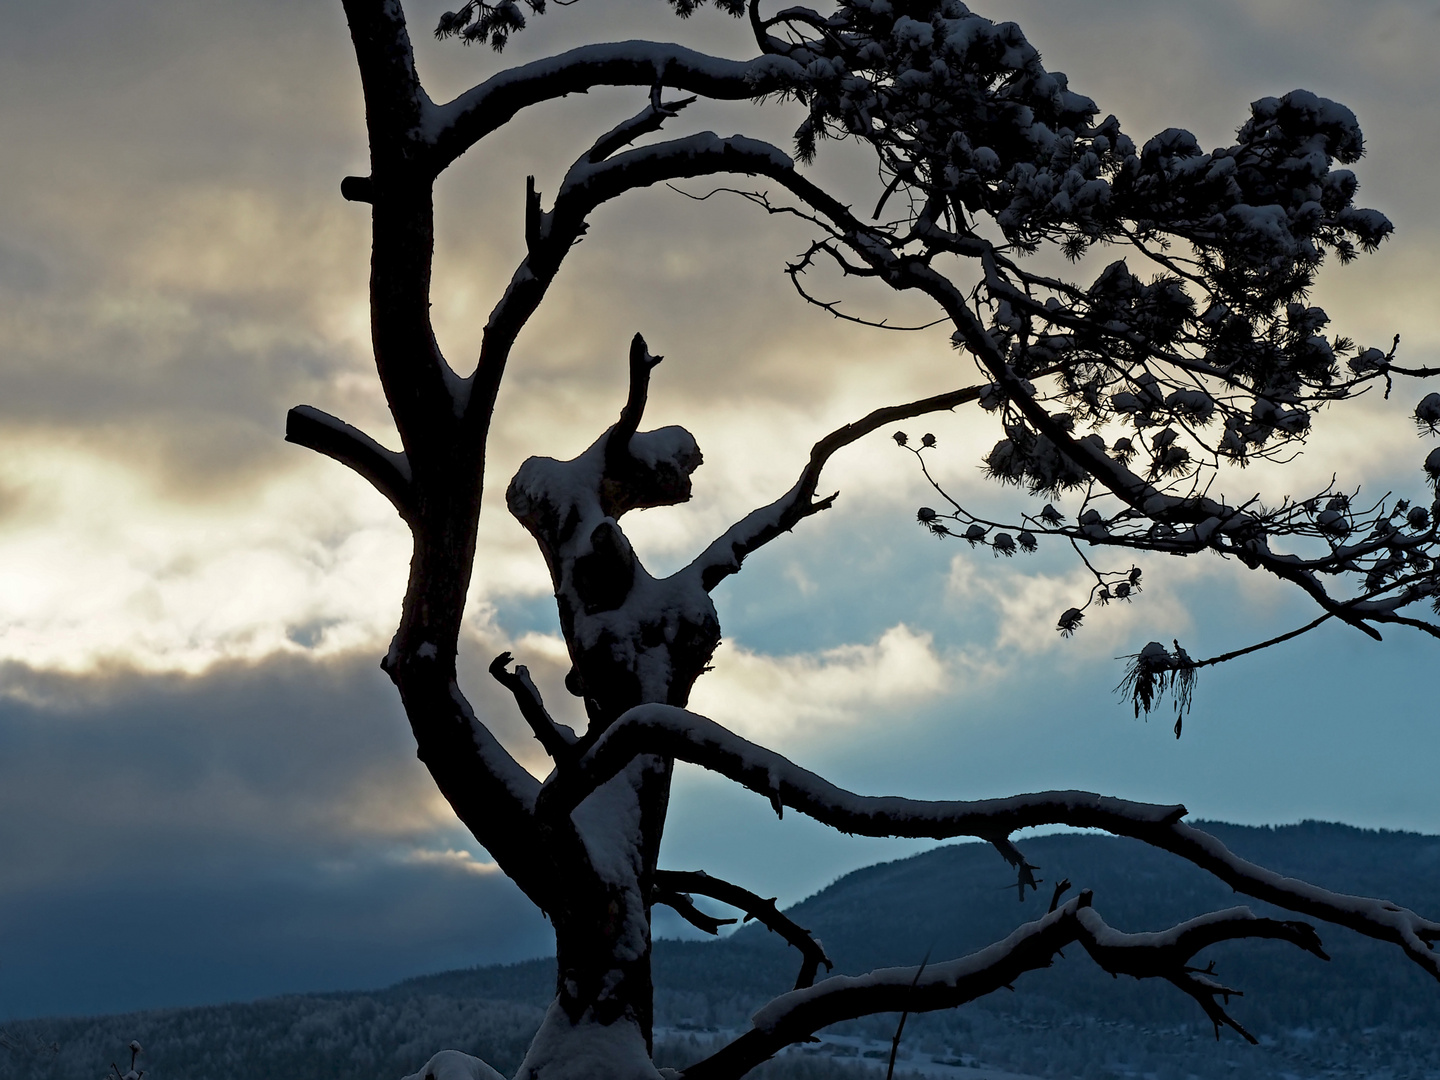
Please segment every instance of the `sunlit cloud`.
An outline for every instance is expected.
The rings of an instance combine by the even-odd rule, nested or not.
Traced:
[[[930,700],[951,687],[954,676],[944,658],[935,651],[932,635],[900,625],[888,629],[873,643],[846,645],[814,653],[770,657],[726,642],[717,652],[714,671],[698,683],[690,707],[747,736],[768,741],[821,737],[880,712],[895,712]]]
[[[499,866],[492,861],[478,859],[469,851],[453,849],[437,850],[422,848],[415,848],[400,854],[399,861],[405,865],[434,867],[461,874],[485,877],[501,873]]]
[[[102,661],[129,663],[143,669],[197,672],[216,662],[307,651],[333,655],[384,640],[397,611],[409,552],[408,538],[394,513],[353,480],[305,463],[234,499],[181,507],[157,492],[151,479],[122,464],[51,440],[2,440],[14,508],[0,533],[0,658],[79,672]]]

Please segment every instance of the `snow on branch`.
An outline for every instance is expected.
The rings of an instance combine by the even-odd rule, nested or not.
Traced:
[[[1236,891],[1296,912],[1347,927],[1369,937],[1399,945],[1413,961],[1440,981],[1440,953],[1435,952],[1435,943],[1440,940],[1440,923],[1420,916],[1388,901],[1336,893],[1300,880],[1279,875],[1233,854],[1216,837],[1178,821],[1139,839],[1179,856],[1227,883]]]
[[[314,407],[302,405],[291,409],[287,415],[286,441],[317,451],[348,466],[367,480],[394,505],[402,518],[413,524],[414,513],[411,470],[406,454],[387,449],[362,431]]]
[[[693,763],[725,776],[768,798],[779,814],[786,805],[843,832],[862,835],[944,839],[960,836],[1000,839],[1021,828],[1047,823],[1102,828],[1123,835],[1139,835],[1145,830],[1181,819],[1185,807],[1136,803],[1079,791],[1053,792],[977,801],[924,801],[895,796],[863,796],[844,790],[768,749],[749,742],[710,719],[674,706],[648,704],[634,707],[617,720],[570,769],[545,781],[535,805],[539,816],[566,814],[637,755],[657,754]]]
[[[946,962],[875,970],[860,976],[833,976],[807,989],[798,989],[774,999],[753,1015],[752,1028],[717,1052],[681,1071],[684,1080],[734,1080],[784,1048],[833,1023],[883,1012],[920,1012],[954,1008],[1010,985],[1023,973],[1047,967],[1065,946],[1078,941],[1104,970],[1115,975],[1164,979],[1196,1000],[1217,1028],[1229,1026],[1253,1043],[1255,1039],[1219,1003],[1241,993],[1218,980],[1211,968],[1197,969],[1189,965],[1196,952],[1221,941],[1266,938],[1288,941],[1311,954],[1325,958],[1314,930],[1306,924],[1261,918],[1242,907],[1215,912],[1156,933],[1128,934],[1111,929],[1094,909],[1092,893],[1086,891],[1039,919],[1021,926],[1003,940],[967,956]]]
[[[717,100],[744,100],[776,91],[782,76],[794,79],[799,69],[794,62],[778,57],[762,57],[746,61],[725,60],[673,44],[641,41],[629,41],[580,47],[499,73],[446,104],[428,106],[423,131],[432,149],[428,167],[436,175],[473,145],[531,105],[602,86],[663,86]]]
[[[657,870],[655,874],[656,900],[681,910],[671,899],[676,897],[688,901],[688,894],[695,893],[715,899],[745,912],[745,922],[756,921],[781,937],[789,944],[801,952],[803,959],[794,989],[803,989],[812,985],[821,965],[832,971],[834,966],[819,940],[780,911],[776,905],[776,898],[763,898],[742,887],[712,876],[702,871],[677,871]],[[712,934],[718,933],[719,926],[736,920],[717,920],[697,912],[712,925],[704,925],[681,911],[694,924]]]
[[[680,111],[697,99],[693,96],[667,102],[660,100],[660,87],[657,83],[652,89],[651,103],[635,116],[623,122],[597,140],[583,160],[591,164],[602,161],[643,135],[660,129],[664,122],[678,115]]]
[[[783,150],[763,141],[738,135],[723,138],[708,131],[626,151],[599,162],[578,161],[568,173],[557,195],[554,218],[568,221],[629,190],[674,180],[725,172],[779,176],[793,171],[793,161]]]
[[[1186,808],[1133,802],[1080,791],[1043,792],[1000,799],[968,801],[931,801],[892,796],[862,796],[841,788],[770,750],[751,743],[709,719],[676,707],[653,704],[634,707],[611,726],[569,770],[546,781],[536,799],[536,814],[542,818],[567,812],[639,754],[660,754],[707,768],[767,797],[779,815],[786,805],[842,832],[861,835],[943,839],[971,836],[991,841],[1005,853],[1014,830],[1042,825],[1089,827],[1136,839],[1170,852],[1214,874],[1238,892],[1399,945],[1420,966],[1440,980],[1440,956],[1433,948],[1440,935],[1440,924],[1385,901],[1339,894],[1279,875],[1231,854],[1215,837],[1181,823]],[[1020,856],[1017,848],[1007,858]]]
[[[704,589],[711,590],[728,576],[738,572],[745,557],[783,533],[791,530],[801,520],[830,507],[837,494],[816,501],[814,497],[822,470],[833,454],[868,434],[891,423],[936,411],[951,409],[978,399],[980,387],[968,387],[900,405],[876,409],[859,420],[835,430],[815,444],[806,467],[796,484],[780,499],[751,513],[710,544],[686,569],[685,573],[698,574]]]

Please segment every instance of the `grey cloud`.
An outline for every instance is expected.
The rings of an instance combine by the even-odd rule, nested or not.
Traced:
[[[37,420],[102,442],[117,434],[133,447],[150,450],[180,488],[242,478],[247,468],[282,468],[278,445],[285,409],[348,370],[355,357],[316,327],[351,281],[335,282],[337,268],[353,268],[353,285],[364,294],[364,217],[340,203],[337,180],[364,160],[363,127],[339,5],[239,5],[17,4],[0,81],[0,125],[7,151],[0,159],[0,236],[0,298],[24,290],[24,304],[0,305],[0,412],[10,424]],[[344,230],[353,216],[353,240],[347,249]]]
[[[51,274],[45,261],[33,251],[6,242],[0,238],[0,288],[17,294],[32,294],[45,290],[51,282]]]
[[[418,972],[540,955],[554,946],[542,919],[504,876],[460,872],[412,853],[465,848],[463,831],[450,819],[419,762],[394,693],[371,655],[320,662],[298,656],[217,668],[199,677],[160,676],[117,670],[79,677],[7,667],[0,707],[0,958],[0,1017],[139,1008],[306,990],[375,986]]]
[[[372,656],[323,661],[277,656],[259,665],[221,665],[201,676],[151,675],[121,670],[81,676],[34,672],[12,665],[5,672],[0,714],[0,858],[10,869],[4,889],[150,873],[182,861],[198,866],[230,849],[282,858],[344,859],[389,845],[426,840],[445,825],[434,813],[433,787],[417,760],[399,703]]]
[[[395,690],[378,667],[379,656],[366,653],[322,659],[307,655],[271,656],[262,662],[218,664],[201,675],[151,674],[118,668],[82,675],[35,671],[13,663],[0,670],[0,863],[9,867],[0,891],[154,872],[182,860],[200,866],[228,851],[331,862],[363,861],[408,845],[455,844],[462,833],[420,762]],[[475,638],[466,651],[475,671],[461,674],[476,708],[499,737],[525,760],[534,742],[507,693],[482,670],[501,647]],[[524,657],[563,715],[562,669],[533,654]],[[315,629],[297,626],[295,637]]]
[[[364,302],[366,213],[339,201],[338,178],[366,168],[360,94],[339,5],[247,2],[199,7],[170,0],[137,8],[96,3],[16,5],[0,92],[8,153],[0,167],[0,228],[49,267],[50,291],[0,332],[5,413],[75,430],[100,445],[111,435],[143,450],[180,495],[244,483],[293,461],[277,443],[285,408],[304,400],[368,423],[380,416],[362,342],[337,339],[330,325]],[[753,398],[823,399],[846,369],[870,369],[901,345],[893,335],[838,324],[793,296],[780,270],[809,237],[731,196],[696,204],[662,188],[604,207],[520,344],[501,408],[497,442],[530,445],[544,417],[556,428],[597,434],[624,396],[624,342],[638,329],[672,360],[657,378],[656,416],[688,423],[711,405]],[[1048,58],[1141,136],[1170,124],[1194,126],[1207,141],[1227,138],[1252,97],[1305,84],[1355,105],[1370,132],[1374,156],[1360,168],[1366,193],[1402,225],[1392,251],[1426,250],[1435,139],[1433,68],[1416,60],[1438,34],[1430,6],[1411,0],[1356,5],[1234,2],[1058,5],[1018,0],[992,15],[1018,18]],[[551,194],[566,164],[597,132],[633,110],[644,94],[614,90],[535,109],[454,167],[442,180],[435,311],[446,347],[458,368],[472,362],[486,314],[522,252],[514,216],[528,172]],[[440,98],[581,33],[679,37],[737,55],[751,51],[742,24],[708,11],[685,23],[639,0],[551,10],[501,56],[428,39],[435,4],[411,10],[420,64]],[[695,105],[673,129],[745,130],[786,146],[798,113],[790,105]],[[923,306],[815,274],[815,292],[856,312],[922,321]],[[926,370],[895,370],[893,396],[932,391],[957,379],[941,330],[931,332]],[[873,196],[864,156],[827,146],[818,173],[861,202]],[[1415,276],[1399,260],[1362,262],[1368,283]]]
[[[554,942],[545,923],[515,886],[502,877],[455,876],[425,867],[373,867],[351,874],[316,875],[310,867],[239,860],[223,872],[202,876],[179,869],[144,881],[92,882],[80,888],[0,897],[0,948],[5,960],[0,983],[0,1020],[60,1014],[72,1015],[241,1000],[284,993],[377,988],[414,975],[486,963],[507,963],[553,952]]]

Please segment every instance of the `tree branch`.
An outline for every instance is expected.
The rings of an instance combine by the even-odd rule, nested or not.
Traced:
[[[746,61],[732,61],[703,54],[673,44],[636,41],[585,46],[501,72],[448,103],[427,107],[423,130],[430,149],[428,167],[435,176],[477,142],[506,123],[525,107],[601,86],[665,86],[717,100],[742,100],[762,96],[779,88],[783,72],[799,72],[799,65],[778,57],[762,57]]]
[[[1220,543],[1228,533],[1242,530],[1248,522],[1233,510],[1202,496],[1180,496],[1164,492],[1097,448],[1071,436],[1015,374],[988,331],[970,309],[966,296],[947,278],[919,260],[900,258],[876,243],[850,243],[853,248],[881,271],[895,288],[918,288],[941,304],[957,328],[957,339],[974,355],[1029,423],[1054,443],[1061,452],[1135,512],[1154,521],[1190,525],[1199,546],[1226,550]],[[1330,614],[1378,640],[1380,635],[1359,613],[1331,597],[1302,560],[1246,548],[1245,557],[1284,580],[1297,585]],[[993,261],[986,259],[988,279],[995,276]],[[1214,524],[1202,535],[1202,527],[1214,518]]]
[[[783,1049],[834,1023],[883,1012],[920,1012],[954,1008],[1012,984],[1021,974],[1049,966],[1063,947],[1078,940],[1104,970],[1141,978],[1163,978],[1197,1000],[1215,1024],[1230,1026],[1254,1041],[1214,1000],[1239,993],[1213,979],[1211,971],[1198,971],[1186,966],[1197,951],[1221,941],[1263,938],[1285,940],[1323,959],[1317,935],[1307,924],[1259,918],[1244,907],[1212,913],[1155,934],[1127,934],[1112,930],[1094,910],[1088,890],[1045,916],[1020,927],[1005,939],[966,957],[940,963],[875,970],[859,977],[834,976],[808,989],[792,991],[773,1000],[755,1013],[751,1029],[713,1055],[681,1071],[684,1080],[734,1080]]]
[[[559,765],[571,757],[579,740],[573,729],[552,719],[544,706],[542,698],[531,678],[527,666],[517,665],[513,674],[506,669],[513,658],[509,651],[500,653],[489,665],[488,672],[512,693],[522,714],[537,739],[550,757]]]
[[[745,740],[705,717],[671,706],[652,704],[632,708],[607,730],[576,763],[576,767],[547,780],[535,802],[540,818],[566,813],[639,754],[660,754],[704,767],[767,797],[779,812],[786,805],[843,832],[861,835],[945,839],[968,835],[1003,844],[1019,828],[1056,824],[1097,828],[1166,850],[1208,871],[1241,893],[1399,945],[1409,957],[1440,980],[1440,957],[1432,946],[1440,937],[1440,924],[1384,901],[1339,894],[1272,873],[1229,852],[1216,838],[1181,823],[1185,807],[1137,803],[1079,791],[1048,792],[977,801],[926,801],[893,796],[862,796],[841,788],[776,753]]]
[[[738,920],[734,918],[722,919],[709,915],[698,908],[689,895],[661,883],[659,876],[665,872],[656,870],[656,879],[652,887],[651,900],[652,904],[660,904],[670,907],[689,923],[704,932],[713,935],[717,935],[721,926],[735,924]]]
[[[791,530],[800,521],[831,506],[836,495],[813,501],[821,472],[833,453],[876,430],[891,423],[932,412],[953,408],[978,399],[981,387],[968,387],[904,404],[876,409],[861,419],[833,431],[814,445],[808,464],[794,487],[778,500],[749,514],[714,541],[686,568],[685,573],[698,575],[703,587],[708,591],[739,570],[745,557],[780,535]]]
[[[1199,493],[1177,495],[1146,481],[1098,448],[1071,436],[1011,368],[1004,353],[971,308],[969,297],[926,260],[896,252],[897,237],[859,221],[846,207],[793,171],[773,174],[790,191],[834,223],[844,242],[879,276],[896,289],[918,289],[937,301],[956,327],[955,342],[969,350],[1031,425],[1135,514],[1158,523],[1189,527],[1165,543],[1165,550],[1212,548],[1222,554],[1233,554],[1303,589],[1325,612],[1377,640],[1382,636],[1371,623],[1408,623],[1391,611],[1369,612],[1331,596],[1317,577],[1317,570],[1329,571],[1328,564],[1314,566],[1299,557],[1270,552],[1264,544],[1246,544],[1244,535],[1255,524],[1246,516]],[[977,238],[973,254],[985,264],[985,284],[998,296],[1010,288],[995,268],[1000,255],[992,245]],[[1440,631],[1423,624],[1418,627],[1440,636]],[[1110,542],[1102,538],[1090,542]]]
[[[697,99],[693,97],[666,102],[659,101],[659,86],[652,87],[653,97],[651,104],[634,117],[623,122],[597,140],[583,160],[590,164],[599,163],[644,134],[660,129],[665,120],[673,118],[682,110]]]
[[[606,440],[604,455],[606,475],[618,479],[625,473],[631,461],[630,441],[638,430],[647,402],[650,373],[665,358],[649,355],[643,335],[636,333],[632,339],[629,354],[629,392],[618,421],[611,429]]]
[[[392,503],[402,518],[413,525],[415,511],[413,502],[412,475],[406,453],[389,450],[358,429],[314,407],[302,405],[291,409],[287,415],[285,441],[314,450],[346,465],[366,479]]]
[[[745,921],[756,920],[801,952],[803,959],[794,989],[811,987],[822,963],[829,972],[834,966],[818,939],[776,908],[775,898],[763,898],[739,886],[699,871],[688,872],[656,870],[655,883],[674,893],[696,893],[713,898],[745,912]]]
[[[962,835],[1001,840],[1015,830],[1041,824],[1069,824],[1131,835],[1184,817],[1185,807],[1135,803],[1084,792],[1053,792],[991,800],[934,802],[893,796],[860,796],[839,787],[770,750],[749,742],[706,717],[672,706],[648,703],[626,711],[575,763],[575,768],[547,779],[536,799],[536,813],[544,818],[568,813],[594,790],[640,754],[656,754],[700,765],[767,797],[778,809],[788,806],[844,832],[862,835],[944,839]]]

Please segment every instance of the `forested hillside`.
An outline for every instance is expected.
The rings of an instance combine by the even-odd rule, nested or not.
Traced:
[[[1324,927],[1328,964],[1275,943],[1250,943],[1213,952],[1220,975],[1246,992],[1235,1013],[1263,1042],[1254,1048],[1227,1034],[1219,1043],[1195,1005],[1169,986],[1110,980],[1076,949],[1052,969],[1026,975],[1014,989],[957,1012],[910,1018],[899,1070],[977,1080],[999,1071],[1082,1080],[1118,1078],[1440,1077],[1440,988],[1382,946],[1341,929]],[[375,993],[293,996],[248,1004],[4,1025],[0,1080],[97,1080],[132,1038],[146,1045],[147,1080],[398,1080],[443,1044],[483,1056],[504,1071],[516,1067],[550,993],[553,962],[537,960],[518,965],[457,971],[414,979]],[[1011,871],[988,845],[949,845],[915,857],[859,870],[789,910],[792,917],[821,936],[840,973],[958,955],[984,945],[1046,910],[1053,882],[1065,878],[1103,898],[1108,917],[1125,930],[1155,929],[1206,910],[1247,902],[1185,863],[1126,840],[1073,834],[1030,839],[1023,848],[1046,883],[1020,902]],[[766,930],[753,924],[718,942],[661,942],[655,953],[660,1054],[675,1066],[746,1021],[756,1005],[791,985],[798,960]],[[1209,824],[1235,852],[1336,890],[1386,897],[1424,909],[1440,898],[1440,838],[1307,823],[1273,830]],[[773,1080],[820,1080],[882,1069],[894,1017],[870,1019],[770,1066]]]

